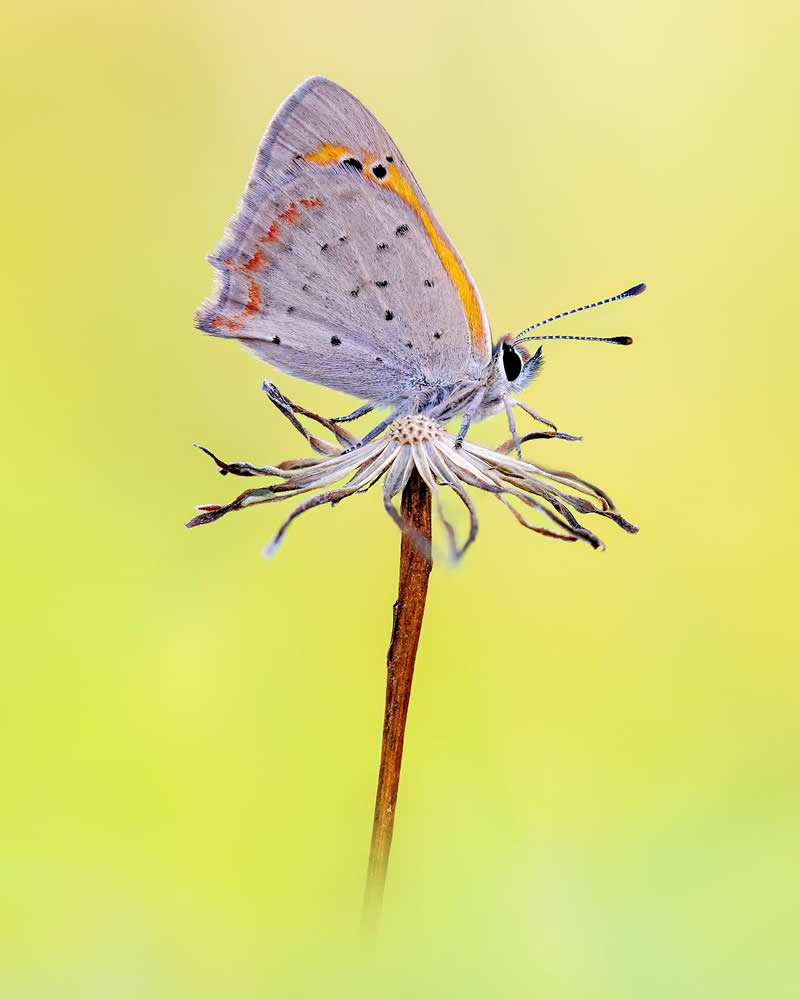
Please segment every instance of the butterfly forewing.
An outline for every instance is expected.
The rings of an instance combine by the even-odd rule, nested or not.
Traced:
[[[220,247],[209,259],[219,273],[215,294],[198,312],[198,326],[210,334],[240,339],[260,357],[289,374],[375,401],[392,401],[413,387],[446,385],[479,376],[490,358],[491,342],[483,305],[469,274],[439,224],[395,144],[374,117],[349,93],[327,80],[315,78],[306,82],[284,103],[263,139],[241,207]]]

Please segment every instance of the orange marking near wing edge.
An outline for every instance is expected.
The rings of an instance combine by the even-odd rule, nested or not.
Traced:
[[[263,250],[259,249],[256,252],[249,262],[242,267],[242,271],[250,273],[260,270],[267,262],[267,257]]]
[[[279,214],[278,218],[290,225],[294,225],[299,221],[300,213],[295,203],[291,202],[286,212]]]
[[[263,303],[262,293],[254,277],[247,272],[248,264],[244,267],[234,269],[245,275],[248,286],[248,300],[243,311],[229,318],[217,317],[211,321],[211,326],[217,329],[225,329],[231,332],[238,332],[244,329],[245,321],[260,311]],[[226,260],[226,264],[232,263]]]
[[[249,295],[248,302],[245,308],[245,314],[249,316],[254,314],[260,310],[263,301],[261,291],[256,282],[251,279],[249,283]]]
[[[266,255],[263,250],[258,249],[251,259],[246,263],[242,265],[238,265],[231,259],[226,259],[224,263],[239,273],[246,275],[261,270],[268,262]]]
[[[268,263],[267,257],[263,250],[258,249],[251,259],[242,265],[237,265],[230,257],[224,261],[225,265],[243,276],[247,282],[248,292],[248,300],[243,311],[228,318],[217,316],[211,322],[211,326],[217,329],[225,329],[231,332],[238,332],[244,329],[245,323],[248,319],[260,311],[263,301],[263,297],[254,275]]]
[[[258,240],[263,243],[275,243],[279,242],[281,233],[281,226],[275,221],[270,227],[267,233]]]
[[[246,264],[238,264],[231,258],[225,259],[224,264],[243,276],[247,282],[248,300],[243,311],[230,317],[216,316],[209,324],[215,329],[236,333],[243,330],[247,321],[261,310],[263,303],[263,295],[254,275],[268,265],[269,261],[263,249],[259,248]],[[291,202],[286,210],[277,216],[286,225],[296,225],[301,219],[301,209],[296,202]],[[281,241],[282,225],[277,221],[272,223],[267,233],[259,238],[258,242],[264,244],[268,243],[275,244]],[[308,211],[321,207],[324,201],[318,197],[299,199],[299,206]]]
[[[218,316],[212,320],[210,325],[216,329],[227,329],[234,332],[244,329],[244,324],[234,319],[227,319]]]

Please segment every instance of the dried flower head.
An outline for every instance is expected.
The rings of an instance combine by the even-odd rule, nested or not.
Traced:
[[[609,518],[627,532],[636,533],[639,529],[619,514],[611,498],[599,488],[569,472],[545,468],[509,455],[514,447],[535,439],[581,440],[554,430],[527,434],[516,442],[513,438],[493,450],[466,441],[461,445],[440,423],[424,415],[405,416],[393,421],[380,437],[363,444],[340,425],[289,401],[272,383],[265,383],[264,392],[321,457],[287,460],[276,466],[257,467],[248,463],[226,463],[204,447],[223,475],[272,477],[279,482],[243,492],[230,503],[201,505],[187,527],[211,523],[229,512],[260,504],[280,502],[314,492],[291,512],[264,553],[271,557],[280,545],[290,524],[302,513],[325,504],[334,505],[349,496],[367,491],[381,480],[385,510],[401,529],[414,534],[414,527],[405,523],[392,500],[404,489],[414,466],[431,491],[453,560],[461,557],[477,536],[478,520],[468,488],[478,489],[495,496],[524,527],[548,537],[566,541],[582,540],[595,548],[604,548],[602,541],[578,521],[573,511],[581,515],[594,514]],[[469,512],[469,532],[459,545],[454,527],[445,514],[441,500],[440,486],[450,487]],[[298,418],[299,414],[317,422],[334,434],[337,444],[315,437]],[[536,512],[547,524],[531,524],[512,501]]]

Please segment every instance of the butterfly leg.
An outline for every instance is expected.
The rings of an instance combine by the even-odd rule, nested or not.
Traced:
[[[368,403],[363,405],[351,413],[345,416],[330,418],[332,422],[336,423],[349,422],[357,419],[371,412],[375,409],[374,405]]]
[[[557,427],[555,424],[543,417],[534,410],[519,400],[515,400],[514,403],[522,408],[527,413],[537,421],[550,427],[555,431],[557,431]]]
[[[465,413],[457,436],[455,442],[455,448],[459,450],[462,446],[474,416],[479,409],[485,395],[485,391],[481,390],[476,392]]]
[[[370,442],[380,435],[396,418],[399,414],[400,410],[396,409],[392,413],[369,432],[359,441],[346,450],[351,451]]]
[[[510,429],[514,445],[519,459],[522,460],[521,442],[518,435],[516,424],[513,414],[513,404],[509,400],[507,396],[503,396],[503,403],[507,417],[508,424]]]

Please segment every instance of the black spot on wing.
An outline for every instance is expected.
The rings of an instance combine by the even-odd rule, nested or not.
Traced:
[[[357,286],[356,288],[350,291],[350,295],[353,297],[357,297],[359,294],[360,289]]]
[[[356,157],[350,157],[341,161],[341,165],[346,168],[359,172],[363,172],[363,164]]]
[[[425,279],[423,283],[425,287],[432,288],[435,282],[431,279]]]
[[[385,320],[390,321],[394,318],[394,313],[390,310],[386,310],[384,316]]]
[[[380,280],[374,282],[375,286],[381,288],[386,288],[388,285],[388,280]]]
[[[375,177],[380,180],[384,179],[387,175],[387,169],[380,163],[376,163],[372,168],[372,172]]]
[[[404,235],[409,232],[409,226],[406,224],[402,224],[396,228],[395,233],[398,237]]]
[[[377,245],[377,250],[380,251],[384,251],[388,248],[388,244],[385,243],[381,243]]]
[[[335,346],[339,346],[341,343],[340,337],[333,335],[330,340],[331,345]]]
[[[272,343],[278,346],[281,342],[280,337],[276,336],[272,338]]]

